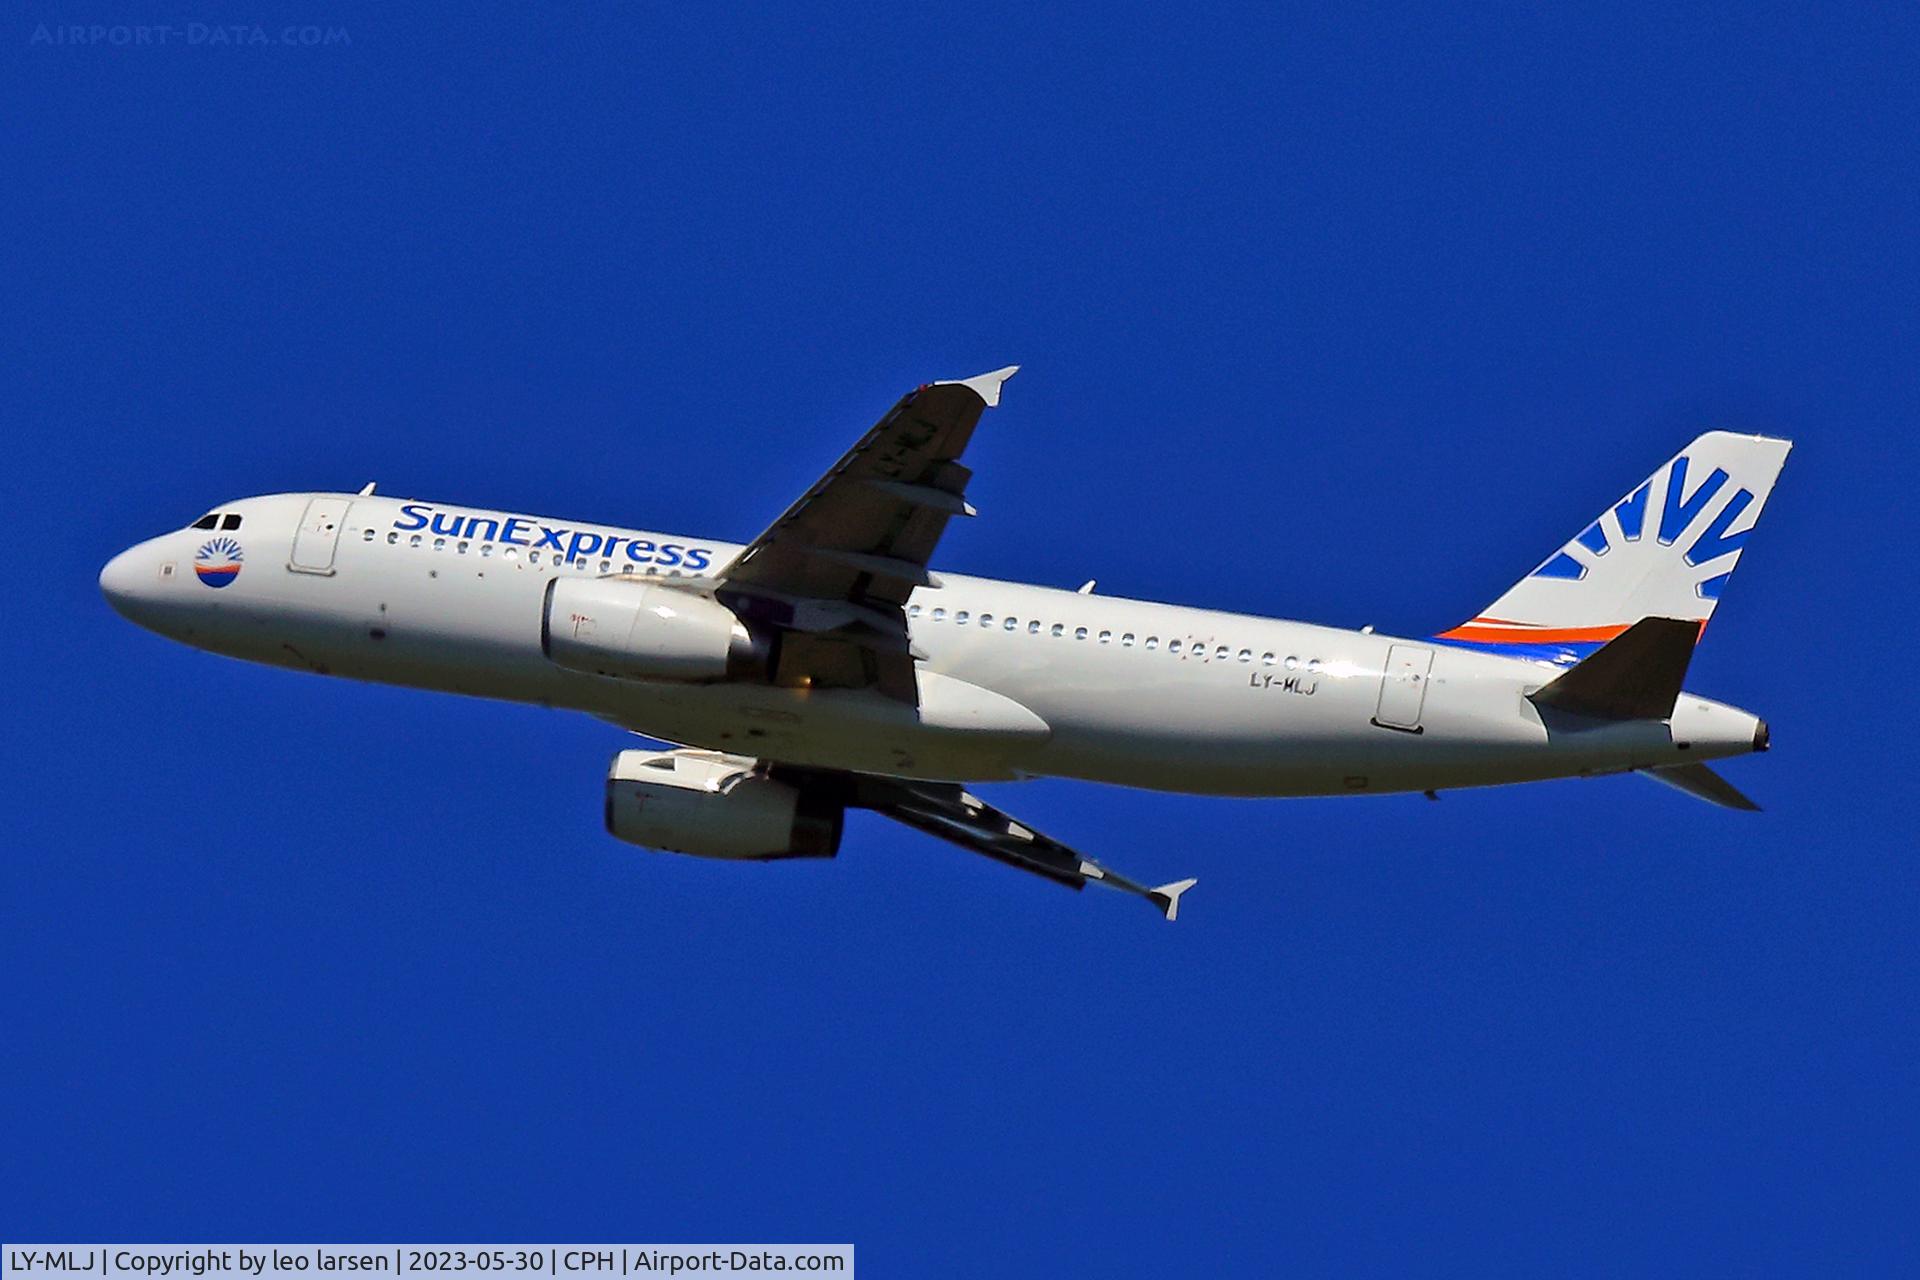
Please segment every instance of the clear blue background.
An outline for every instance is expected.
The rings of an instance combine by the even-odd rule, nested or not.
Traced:
[[[1911,8],[1797,9],[1139,10],[617,7],[594,13],[385,5],[157,16],[342,26],[351,43],[319,48],[34,44],[34,25],[144,20],[129,6],[58,4],[0,27],[5,286],[0,328],[9,572],[0,915],[0,1237],[40,1238],[849,1240],[872,1274],[1725,1274],[1887,1270],[1915,1249],[1913,572],[1896,550],[1915,528],[1917,32]],[[1201,877],[1175,928],[1117,894],[1070,894],[868,818],[833,863],[729,867],[620,847],[600,832],[601,773],[622,737],[588,718],[260,670],[172,645],[113,616],[94,581],[109,554],[240,494],[381,483],[383,491],[738,539],[753,535],[908,387],[1024,363],[970,452],[981,519],[955,526],[938,558],[949,569],[1423,635],[1469,616],[1696,432],[1715,426],[1789,434],[1799,445],[1694,666],[1694,687],[1768,716],[1776,750],[1725,768],[1768,812],[1728,814],[1630,777],[1413,799],[1221,802],[1050,781],[990,793],[1035,823],[1146,878]]]

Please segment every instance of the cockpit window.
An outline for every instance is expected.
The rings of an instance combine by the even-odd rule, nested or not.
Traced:
[[[211,513],[194,522],[190,527],[196,529],[211,530],[216,528],[219,517],[218,513]]]
[[[226,531],[232,531],[241,528],[242,516],[234,513],[228,513],[223,518],[221,528]]]

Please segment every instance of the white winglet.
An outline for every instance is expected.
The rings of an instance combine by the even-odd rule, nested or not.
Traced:
[[[934,385],[961,385],[969,388],[979,395],[988,407],[998,407],[1002,384],[1018,372],[1020,366],[1008,366],[1001,369],[964,380],[952,380]]]
[[[1149,896],[1163,906],[1165,919],[1171,922],[1176,919],[1179,899],[1181,895],[1197,883],[1197,879],[1190,878],[1156,887],[1150,891]]]

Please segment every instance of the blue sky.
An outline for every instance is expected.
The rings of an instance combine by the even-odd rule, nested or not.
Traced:
[[[1909,573],[1884,558],[1911,522],[1916,456],[1916,20],[1900,8],[1143,9],[613,8],[582,16],[467,5],[149,14],[111,5],[13,14],[0,29],[7,512],[16,538],[0,861],[0,1238],[853,1240],[873,1274],[1679,1274],[1889,1270],[1915,1243],[1913,693],[1902,656],[1919,618]],[[1423,635],[1466,618],[1693,435],[1713,426],[1791,435],[1798,446],[1694,665],[1693,687],[1767,716],[1775,751],[1725,768],[1768,812],[1727,814],[1633,778],[1417,798],[1221,802],[1050,781],[988,791],[1030,821],[1145,878],[1201,877],[1175,928],[1115,894],[1072,895],[868,817],[833,863],[729,867],[620,847],[600,832],[601,773],[622,737],[588,718],[259,670],[169,644],[114,617],[94,581],[110,553],[245,493],[353,487],[720,537],[750,538],[906,388],[1023,363],[968,455],[982,518],[953,528],[938,561],[954,570]],[[36,43],[38,22],[338,26],[349,42],[319,47]]]

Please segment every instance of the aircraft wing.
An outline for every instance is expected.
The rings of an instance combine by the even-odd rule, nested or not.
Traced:
[[[1153,887],[1133,881],[1007,815],[955,784],[924,783],[862,775],[856,779],[855,803],[941,839],[1078,890],[1093,880],[1152,901],[1168,921],[1175,920],[1180,896],[1197,882],[1191,878]]]
[[[842,688],[872,688],[910,703],[918,699],[903,606],[915,587],[938,585],[926,565],[951,516],[974,514],[963,493],[972,473],[958,462],[984,409],[998,404],[1001,385],[1017,371],[1017,365],[962,381],[934,382],[905,395],[840,461],[719,574],[715,593],[741,615],[782,629],[776,682]]]

